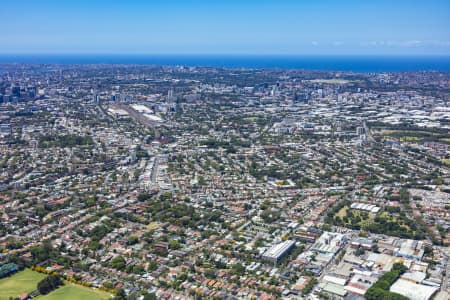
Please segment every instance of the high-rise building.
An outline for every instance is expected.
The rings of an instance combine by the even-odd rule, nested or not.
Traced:
[[[11,126],[12,125],[4,123],[6,124],[0,124],[0,136],[7,136],[11,134]]]
[[[14,96],[20,98],[20,86],[16,86],[12,87],[12,96]]]
[[[36,87],[28,87],[27,92],[28,90],[28,98],[33,99],[36,97]]]
[[[356,133],[358,136],[366,134],[365,133],[365,128],[361,126],[356,128]]]

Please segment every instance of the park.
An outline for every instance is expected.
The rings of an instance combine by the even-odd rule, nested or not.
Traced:
[[[24,269],[24,270],[14,274],[15,275],[0,279],[0,300],[7,300],[11,297],[15,298],[24,293],[29,293],[36,290],[38,282],[45,278],[47,275],[28,269]],[[102,300],[111,298],[111,295],[103,291],[96,289],[74,284],[66,281],[64,281],[64,285],[46,295],[39,295],[34,299],[47,300],[66,299],[70,300],[83,299]]]

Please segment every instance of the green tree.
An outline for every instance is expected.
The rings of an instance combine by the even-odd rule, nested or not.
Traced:
[[[169,245],[170,249],[176,250],[180,248],[181,246],[179,242],[175,240],[173,240],[169,242]]]
[[[50,275],[38,282],[37,286],[38,292],[43,295],[48,294],[48,293],[62,285],[63,285],[63,281],[59,275],[52,275],[54,274]]]
[[[117,256],[111,260],[110,265],[111,267],[116,269],[119,270],[123,270],[125,267],[126,263],[125,259],[121,256]]]
[[[116,290],[116,294],[114,298],[114,300],[127,300],[127,296],[124,289],[122,288],[120,288]]]
[[[153,293],[149,293],[144,295],[144,299],[142,300],[156,300],[157,298],[155,294]]]

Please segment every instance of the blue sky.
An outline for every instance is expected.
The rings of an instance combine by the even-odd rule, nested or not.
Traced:
[[[232,0],[167,0],[163,1],[115,0],[2,0],[0,12],[0,53],[18,54],[27,53],[52,53],[155,54],[325,54],[399,54],[450,55],[450,0],[444,0]]]

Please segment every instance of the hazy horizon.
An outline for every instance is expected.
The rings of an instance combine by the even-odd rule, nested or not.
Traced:
[[[450,56],[416,55],[300,55],[267,55],[197,54],[161,54],[157,55],[135,54],[38,54],[11,55],[0,54],[0,64],[45,64],[78,65],[104,64],[115,65],[124,65],[128,64],[135,65],[179,66],[233,68],[264,69],[296,69],[330,71],[373,72],[396,72],[419,71],[450,71]]]

